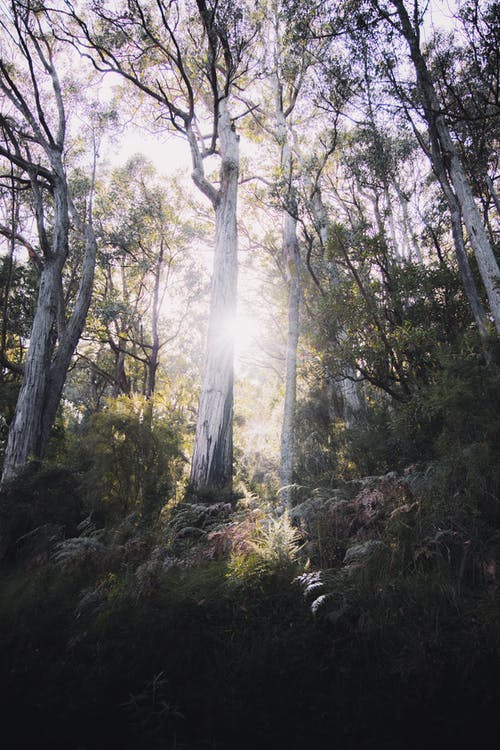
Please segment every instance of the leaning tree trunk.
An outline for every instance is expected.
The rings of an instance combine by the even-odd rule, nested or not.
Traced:
[[[487,361],[489,362],[487,322],[486,313],[478,293],[466,251],[462,228],[462,220],[459,203],[450,185],[435,137],[431,130],[431,149],[434,171],[440,184],[449,208],[452,234],[459,271],[464,289],[471,308],[472,314],[480,336]]]
[[[231,324],[236,311],[237,275],[237,221],[236,217],[239,163],[239,150],[238,137],[233,128],[225,98],[219,105],[219,134],[221,159],[220,188],[213,196],[215,211],[215,249],[206,355],[202,381],[189,486],[192,494],[210,500],[219,495],[231,496],[232,491],[233,451],[233,395],[234,363]],[[200,175],[193,174],[196,183]]]
[[[48,440],[60,403],[69,368],[76,348],[81,337],[92,298],[97,249],[96,238],[91,223],[83,224],[78,218],[73,217],[85,241],[85,249],[81,271],[80,282],[72,313],[66,326],[63,321],[59,329],[57,347],[51,363],[48,381],[45,407],[42,422],[42,455]]]
[[[434,132],[439,145],[441,156],[450,178],[485,289],[498,335],[500,335],[500,270],[487,235],[466,174],[445,120],[431,77],[420,47],[418,27],[413,27],[402,0],[391,0],[397,11],[401,24],[401,30],[409,46],[411,58],[416,72],[417,80],[420,89],[425,118],[430,130]]]

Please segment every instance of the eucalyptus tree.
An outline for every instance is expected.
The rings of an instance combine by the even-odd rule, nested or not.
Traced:
[[[300,200],[301,161],[297,146],[304,134],[304,129],[311,125],[310,108],[305,103],[304,89],[314,57],[311,47],[315,46],[317,54],[321,44],[314,43],[310,46],[298,43],[290,33],[284,5],[280,0],[271,0],[261,6],[262,25],[259,49],[259,68],[261,72],[258,92],[247,92],[244,100],[251,110],[256,131],[266,140],[272,153],[265,178],[262,174],[252,176],[265,180],[270,190],[266,200],[280,219],[279,250],[275,249],[275,258],[286,285],[286,318],[283,415],[281,424],[279,469],[282,505],[289,506],[292,500],[296,449],[297,362],[301,323],[301,302],[304,290],[304,273],[299,234],[301,206]]]
[[[29,188],[35,230],[32,236],[19,236],[12,222],[5,232],[30,250],[30,255],[38,273],[38,294],[20,391],[9,431],[3,469],[2,484],[10,479],[33,458],[43,456],[58,407],[70,362],[84,325],[91,298],[96,254],[96,241],[92,225],[92,200],[74,202],[67,170],[68,138],[64,91],[57,69],[57,45],[38,3],[13,1],[2,3],[2,46],[0,64],[0,158],[4,165],[13,165],[15,184]],[[74,269],[77,291],[69,295],[63,281],[64,270],[70,260],[76,257],[78,264]],[[92,193],[92,177],[88,193]]]
[[[457,144],[452,135],[445,108],[438,95],[438,89],[422,47],[421,30],[426,8],[416,0],[408,4],[401,0],[371,0],[362,4],[370,14],[374,12],[376,19],[381,21],[391,38],[395,36],[405,41],[413,68],[418,89],[418,101],[408,103],[420,113],[427,126],[428,143],[426,150],[434,170],[445,174],[467,233],[487,296],[496,331],[500,336],[500,269],[472,191],[471,185]],[[358,18],[364,21],[362,14]]]
[[[376,78],[386,83],[385,109],[393,112],[404,111],[436,174],[445,175],[449,185],[447,192],[457,207],[450,207],[454,224],[458,215],[461,233],[465,229],[478,266],[496,330],[500,333],[500,299],[499,268],[474,196],[465,158],[453,129],[456,119],[449,105],[450,91],[443,97],[442,90],[447,88],[446,81],[438,81],[438,68],[432,66],[428,49],[423,48],[422,27],[429,4],[413,0],[334,0],[321,6],[312,3],[301,4],[294,0],[286,0],[301,30],[308,37],[341,37],[351,39],[352,65],[356,65],[360,49],[367,49]],[[495,110],[498,65],[495,40],[499,36],[493,20],[495,3],[491,3],[492,13],[482,16],[488,21],[481,27],[475,20],[478,16],[478,2],[463,3],[478,30],[477,38],[482,38],[484,60],[488,59],[486,74],[488,94],[487,118],[498,116]],[[476,292],[472,307],[476,323],[483,338],[485,329],[480,308],[479,296]],[[464,243],[455,231],[458,264],[467,273],[462,247]],[[462,55],[476,57],[470,41],[462,47]],[[464,281],[469,299],[474,292],[469,281],[472,277],[470,273]],[[485,176],[493,201],[495,197],[490,174]],[[411,65],[402,62],[401,56],[406,48]],[[481,90],[479,79],[471,87]],[[426,132],[421,132],[422,122],[426,127]]]
[[[370,44],[373,40],[371,31],[367,38],[356,31],[350,43],[363,50],[363,121],[354,130],[350,149],[346,154],[345,160],[356,184],[357,200],[368,199],[371,205],[380,237],[384,239],[382,246],[385,250],[381,271],[391,285],[390,270],[395,264],[416,259],[422,264],[424,258],[416,238],[409,210],[409,195],[416,178],[407,176],[419,172],[420,161],[417,150],[421,147],[425,153],[430,154],[426,143],[410,116],[413,134],[409,129],[407,118],[397,114],[398,104],[390,99],[390,94],[402,95],[401,87],[394,75],[390,64],[386,62],[389,73],[389,87],[383,76],[377,76],[376,60],[371,53]],[[442,159],[436,158],[433,163],[433,169],[448,206],[456,259],[462,281],[487,359],[488,339],[486,314],[475,283],[464,242],[460,209],[451,185]],[[395,118],[391,122],[387,118],[387,107],[394,112]],[[408,105],[404,104],[402,109],[409,115]],[[426,190],[421,183],[420,192]],[[398,218],[397,211],[398,203],[400,209]]]
[[[142,99],[156,106],[155,115],[189,143],[193,167],[191,179],[211,204],[215,215],[215,249],[206,356],[202,380],[190,481],[191,492],[208,497],[219,491],[231,491],[233,454],[232,422],[233,418],[233,346],[228,323],[235,313],[237,282],[237,224],[236,220],[239,166],[239,137],[236,131],[236,122],[245,112],[234,110],[233,94],[235,87],[243,86],[249,63],[248,52],[253,35],[250,4],[236,0],[220,3],[215,0],[177,1],[157,0],[153,3],[139,0],[111,2],[91,3],[78,14],[73,3],[67,2],[65,12],[60,15],[61,33],[90,58],[99,71],[111,71],[121,76],[140,92]],[[204,168],[208,158],[219,163],[219,175],[211,179]]]
[[[310,61],[308,51],[303,49],[297,54],[287,49],[283,40],[285,29],[280,18],[280,4],[274,1],[270,6],[270,20],[271,84],[274,102],[271,116],[275,123],[269,128],[279,149],[278,188],[278,199],[281,206],[282,220],[282,263],[288,288],[287,315],[287,336],[285,366],[285,392],[280,447],[280,482],[282,489],[282,499],[285,505],[290,505],[292,492],[291,488],[294,478],[297,371],[297,353],[300,329],[300,305],[302,289],[301,274],[301,260],[297,230],[298,224],[298,163],[293,151],[294,132],[293,114],[308,65]]]
[[[262,168],[258,176],[271,187],[268,203],[281,215],[281,247],[276,259],[287,286],[287,322],[284,382],[285,388],[280,446],[280,471],[281,495],[285,505],[290,504],[292,498],[296,444],[298,346],[301,332],[302,302],[309,279],[305,273],[306,267],[313,282],[318,283],[313,265],[311,236],[306,229],[306,215],[312,215],[314,228],[323,252],[328,242],[328,218],[321,197],[321,167],[316,169],[318,163],[324,164],[335,149],[336,144],[325,146],[325,132],[331,128],[331,118],[315,105],[318,98],[315,80],[324,69],[332,52],[330,39],[305,38],[295,29],[295,17],[284,0],[271,0],[261,6],[263,16],[260,65],[259,94],[252,97],[252,90],[245,95],[244,101],[250,106],[256,131],[273,150],[271,166],[267,165],[267,177],[263,177]],[[344,395],[345,413],[353,414],[359,406],[355,383],[343,377],[338,377]],[[346,97],[344,92],[340,106],[344,106]]]

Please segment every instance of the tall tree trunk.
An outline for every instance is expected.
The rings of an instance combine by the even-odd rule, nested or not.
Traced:
[[[286,209],[284,213],[283,238],[283,255],[286,263],[288,286],[288,320],[285,377],[285,393],[280,448],[280,480],[282,501],[286,508],[290,506],[292,498],[292,486],[294,479],[296,396],[297,364],[297,353],[299,337],[300,303],[301,290],[300,277],[300,260],[297,233],[297,217]]]
[[[57,320],[58,298],[58,286],[60,282],[60,259],[54,259],[45,263],[40,278],[38,298],[24,370],[24,374],[13,419],[10,425],[3,469],[2,483],[11,478],[18,467],[26,465],[30,459],[42,457],[43,449],[43,415],[47,397],[47,388]]]
[[[275,108],[275,139],[280,148],[280,165],[282,178],[281,199],[283,205],[282,220],[282,258],[288,289],[287,312],[287,340],[285,360],[285,393],[280,442],[280,465],[279,469],[281,506],[288,509],[292,503],[296,447],[295,440],[297,366],[297,355],[299,335],[301,288],[300,256],[297,232],[298,210],[296,197],[294,168],[292,152],[293,132],[287,118],[291,118],[300,86],[299,82],[286,107],[284,100],[284,87],[280,77],[281,64],[279,44],[279,27],[277,10],[275,7],[275,69],[273,77]]]
[[[223,99],[219,104],[219,131],[221,160],[220,187],[213,195],[213,202],[215,209],[215,249],[206,355],[202,381],[189,486],[192,493],[210,500],[218,495],[232,495],[233,449],[233,397],[234,363],[231,327],[236,311],[237,277],[237,201],[239,162],[239,139],[232,124],[227,105],[227,100]],[[193,174],[194,181],[200,183],[199,187],[212,196],[207,185],[202,184],[200,174]]]
[[[403,235],[407,249],[407,258],[409,262],[414,262],[415,257],[420,265],[423,265],[423,259],[419,245],[417,241],[410,217],[408,211],[408,204],[409,200],[403,192],[396,178],[393,178],[392,183],[396,192],[401,207]]]
[[[401,24],[401,30],[409,46],[411,58],[415,68],[418,85],[420,89],[425,118],[430,130],[434,132],[443,162],[449,175],[453,188],[488,298],[491,311],[498,335],[500,335],[500,270],[489,241],[467,177],[447,125],[428,69],[420,47],[419,30],[418,25],[412,26],[408,13],[402,0],[390,0],[397,11]]]
[[[83,329],[91,299],[96,255],[96,241],[91,225],[84,225],[75,217],[85,237],[85,251],[80,284],[70,321],[64,319],[61,273],[67,254],[69,225],[67,188],[64,183],[55,188],[55,219],[51,253],[45,258],[40,277],[39,291],[22,384],[18,397],[15,412],[9,431],[2,476],[2,485],[13,478],[18,470],[24,467],[33,459],[41,459],[44,455],[48,440],[56,415],[71,359]]]
[[[466,251],[462,228],[462,220],[459,203],[449,183],[445,168],[437,148],[437,144],[433,143],[434,157],[433,161],[434,171],[439,181],[449,208],[452,234],[457,262],[464,289],[471,308],[472,314],[480,336],[487,361],[491,359],[488,350],[487,316],[478,293]]]
[[[154,282],[151,329],[152,338],[151,353],[148,360],[147,369],[147,375],[146,396],[149,400],[154,393],[156,385],[156,376],[159,364],[160,341],[159,332],[160,296],[160,290],[161,274],[164,256],[164,242],[162,238],[160,245],[160,251],[156,262]]]

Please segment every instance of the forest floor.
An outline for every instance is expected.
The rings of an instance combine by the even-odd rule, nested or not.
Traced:
[[[433,480],[428,470],[412,468],[404,475],[372,477],[312,493],[279,518],[253,496],[232,505],[169,504],[153,524],[134,514],[106,530],[83,524],[71,538],[50,522],[23,536],[2,566],[0,608],[2,737],[10,737],[5,747],[89,750],[104,748],[186,748],[342,748],[451,747],[465,741],[479,747],[497,727],[500,692],[500,601],[496,565],[500,544],[500,529],[494,520],[482,521],[469,508],[428,500]]]

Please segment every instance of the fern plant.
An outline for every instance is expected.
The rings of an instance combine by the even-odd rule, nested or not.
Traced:
[[[300,531],[292,525],[288,513],[288,511],[278,517],[267,517],[257,529],[255,538],[248,541],[249,551],[234,555],[229,559],[228,574],[229,579],[240,581],[247,579],[258,578],[284,569],[288,569],[296,563],[302,547],[302,537]]]
[[[287,510],[282,516],[268,518],[259,530],[257,539],[251,543],[251,545],[256,554],[266,561],[273,565],[279,566],[293,563],[297,560],[301,547],[301,532],[295,527],[293,527]]]

